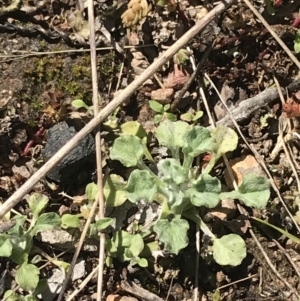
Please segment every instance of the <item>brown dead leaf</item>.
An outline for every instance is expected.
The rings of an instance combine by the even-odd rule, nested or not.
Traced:
[[[288,118],[296,117],[300,117],[300,103],[296,96],[290,98],[288,98],[286,102],[286,103],[283,104],[282,109],[284,113],[285,111],[285,116]]]
[[[132,49],[131,52],[133,56],[133,58],[131,62],[131,66],[133,69],[135,75],[139,75],[150,65],[145,56],[140,52],[135,49]]]
[[[186,70],[185,71],[183,67],[179,67],[179,66],[175,64],[174,67],[174,71],[169,74],[167,79],[164,82],[164,86],[167,88],[172,88],[177,90],[181,89],[188,80],[190,78],[190,74],[188,74]]]
[[[151,92],[151,99],[155,100],[163,105],[168,104],[173,100],[174,94],[174,90],[171,88],[166,88],[164,89],[158,89]]]

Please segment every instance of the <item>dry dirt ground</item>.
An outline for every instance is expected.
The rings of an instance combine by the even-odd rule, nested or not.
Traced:
[[[263,159],[286,206],[298,223],[299,188],[289,160],[281,148],[277,150],[280,126],[284,127],[284,135],[294,135],[289,144],[296,172],[300,173],[299,131],[297,119],[300,115],[300,80],[298,68],[242,0],[238,1],[210,25],[208,29],[189,41],[189,54],[197,64],[203,60],[201,70],[187,88],[187,84],[193,72],[192,65],[188,59],[182,67],[172,61],[165,65],[126,102],[113,117],[119,125],[131,120],[138,120],[148,132],[155,131],[154,112],[149,106],[149,100],[154,98],[164,105],[171,103],[171,110],[179,120],[182,113],[204,111],[203,117],[196,122],[208,126],[208,118],[199,93],[199,85],[204,84],[210,110],[217,121],[228,115],[216,93],[203,78],[204,71],[215,84],[229,107],[233,110],[245,100],[258,95],[268,88],[275,88],[275,77],[283,89],[292,87],[285,97],[286,104],[282,104],[278,96],[264,104],[239,121],[240,130]],[[89,46],[86,32],[87,12],[83,1],[18,1],[0,0],[0,196],[2,203],[17,190],[43,163],[42,151],[47,142],[47,130],[60,122],[76,123],[76,127],[81,128],[92,118],[85,110],[75,108],[71,103],[76,99],[82,99],[89,107],[92,103],[91,68],[89,52],[84,52]],[[230,218],[219,210],[205,212],[208,224],[218,235],[229,232],[241,233],[247,244],[247,257],[238,267],[222,267],[206,257],[208,243],[205,236],[201,236],[201,244],[199,270],[195,271],[196,246],[195,239],[196,228],[192,225],[189,234],[190,244],[177,256],[168,256],[150,260],[149,268],[128,268],[128,263],[120,263],[116,259],[110,267],[105,267],[103,290],[105,298],[109,296],[110,300],[121,300],[121,296],[134,297],[124,285],[124,281],[132,282],[149,292],[149,300],[154,300],[150,292],[164,300],[188,300],[194,298],[195,274],[198,274],[199,300],[299,300],[299,284],[300,257],[297,246],[276,230],[251,220],[251,225],[257,241],[243,228],[250,220],[237,209]],[[119,2],[112,12],[113,1],[95,1],[98,85],[101,98],[100,109],[112,100],[117,90],[123,89],[192,26],[205,8],[209,11],[217,4],[214,0],[167,1],[160,7],[153,0],[146,16],[130,27],[123,27],[121,15],[127,8],[127,2]],[[300,3],[296,0],[251,0],[254,5],[290,50],[294,51],[294,42],[299,26]],[[80,213],[80,206],[60,192],[73,196],[84,195],[86,184],[95,180],[95,163],[91,161],[84,172],[75,175],[71,182],[52,184],[43,180],[32,190],[46,195],[51,199],[46,211]],[[277,194],[272,190],[268,206],[262,210],[245,209],[249,214],[260,218],[297,236],[298,232],[290,216],[279,200]],[[243,174],[249,170],[257,171],[260,167],[241,138],[237,149],[229,155],[230,164]],[[69,285],[65,293],[65,299],[97,265],[98,251],[83,250],[79,255],[86,260],[84,274]],[[2,256],[1,272],[5,277],[2,292],[15,288],[14,276],[19,266]],[[126,177],[125,169],[108,159],[108,150],[115,138],[108,128],[103,128],[103,153],[107,166]],[[94,300],[97,280],[96,275],[73,300]],[[62,250],[37,239],[33,243],[52,257],[58,256]],[[224,185],[230,185],[224,163],[219,162],[214,171]],[[28,204],[24,200],[14,208],[21,214],[28,215]],[[54,270],[50,262],[41,272],[44,279],[49,278]],[[75,249],[70,247],[60,258],[70,263]],[[131,208],[125,212],[125,224],[130,224],[130,219],[138,209]],[[287,120],[292,120],[294,126],[286,131]],[[152,154],[159,153],[158,146],[153,143]],[[269,261],[275,268],[275,272],[270,268]],[[219,287],[220,296],[214,293]],[[183,96],[179,93],[187,89]]]

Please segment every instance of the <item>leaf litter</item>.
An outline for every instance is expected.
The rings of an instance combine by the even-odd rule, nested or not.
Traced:
[[[110,171],[104,189],[107,204],[105,220],[94,220],[90,228],[86,243],[95,247],[83,249],[81,255],[87,258],[80,282],[97,264],[97,233],[104,230],[107,236],[104,294],[109,299],[117,293],[132,295],[132,291],[123,283],[121,293],[117,288],[122,281],[135,280],[141,289],[138,297],[147,292],[165,299],[187,300],[193,297],[196,254],[194,233],[196,223],[202,230],[200,254],[199,285],[207,300],[260,300],[270,296],[275,300],[295,300],[291,291],[269,275],[265,261],[253,239],[248,237],[243,230],[249,219],[233,206],[241,203],[250,215],[254,215],[291,234],[298,234],[291,220],[274,194],[269,192],[266,178],[249,152],[230,129],[210,133],[205,127],[209,125],[203,104],[198,95],[198,87],[203,79],[200,74],[188,90],[197,96],[172,113],[168,106],[187,82],[192,73],[191,57],[200,62],[203,53],[214,39],[214,45],[202,68],[213,80],[232,112],[243,100],[252,98],[274,85],[273,74],[284,88],[299,80],[299,71],[242,1],[232,6],[218,19],[214,20],[202,33],[189,42],[190,50],[183,48],[128,100],[126,105],[110,116],[103,127],[103,142],[104,164]],[[26,56],[34,52],[72,50],[79,46],[87,47],[89,35],[86,3],[34,2],[4,1],[0,10],[1,75],[0,180],[0,195],[3,202],[16,190],[43,164],[42,151],[49,142],[47,132],[60,121],[66,122],[78,131],[91,117],[92,110],[89,56],[82,54],[56,54],[56,59],[50,56]],[[14,208],[21,213],[20,218],[12,212],[2,222],[15,221],[1,233],[2,274],[12,283],[1,292],[14,298],[32,297],[34,301],[41,299],[38,290],[43,281],[56,273],[55,258],[62,249],[55,243],[40,238],[50,230],[63,244],[60,227],[70,236],[67,253],[58,259],[67,265],[78,240],[78,236],[95,200],[93,187],[95,165],[91,164],[75,172],[70,183],[54,183],[48,178],[41,181],[27,198],[28,202],[22,202]],[[215,1],[160,1],[156,2],[136,1],[125,2],[95,1],[97,46],[114,46],[121,54],[108,50],[99,52],[97,62],[99,75],[100,108],[104,107],[118,90],[123,89],[195,23],[206,15],[213,7]],[[266,106],[259,107],[240,122],[241,131],[267,163],[272,176],[292,215],[299,216],[299,188],[278,134],[278,128],[284,120],[283,133],[283,137],[290,151],[296,169],[299,174],[299,88],[289,92],[286,103],[280,104],[278,97]],[[298,54],[299,29],[298,24],[299,4],[291,1],[255,1],[256,7],[291,50]],[[289,254],[297,264],[299,259],[294,247],[275,230],[255,223],[257,234],[266,253],[281,275],[297,290],[296,272],[284,254]],[[220,119],[228,114],[211,87],[204,81],[211,111]],[[238,189],[233,192],[227,169],[219,158],[226,152],[238,179]],[[41,269],[43,261],[35,259],[35,247],[50,255],[49,270]],[[95,297],[95,280],[85,287],[78,298]],[[252,281],[219,288],[248,276],[253,276]],[[262,289],[258,292],[257,270],[263,268]],[[139,121],[140,129],[137,133],[127,122]],[[274,239],[282,245],[284,252],[273,244]],[[216,147],[213,141],[230,143]],[[224,211],[226,200],[234,202]],[[33,276],[28,281],[23,276],[24,272]],[[126,50],[127,39],[134,48]],[[123,140],[125,144],[116,149],[117,142]],[[47,131],[37,136],[42,127]],[[74,290],[70,285],[66,295]],[[132,169],[137,164],[142,170]],[[59,264],[60,271],[67,269]],[[73,280],[74,287],[80,283]],[[193,157],[198,157],[196,166]],[[22,20],[20,13],[27,16]]]

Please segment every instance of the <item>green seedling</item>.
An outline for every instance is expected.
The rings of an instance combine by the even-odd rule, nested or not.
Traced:
[[[150,100],[149,103],[150,108],[155,112],[157,113],[154,117],[154,123],[157,124],[166,119],[173,121],[176,121],[176,115],[175,115],[171,113],[167,112],[170,108],[170,104],[164,105],[164,106],[156,101],[154,100]]]
[[[106,249],[107,253],[106,264],[109,266],[112,262],[112,258],[117,258],[121,262],[129,261],[131,266],[133,266],[137,264],[142,267],[148,267],[148,260],[144,258],[140,258],[140,255],[144,249],[144,244],[143,237],[139,234],[131,234],[125,231],[116,231],[111,239],[106,240]]]
[[[298,30],[295,36],[294,43],[294,50],[296,53],[296,54],[300,53],[300,30]]]
[[[203,111],[191,111],[193,112],[188,112],[180,115],[180,119],[187,122],[195,122],[199,120],[203,115]]]
[[[173,58],[174,64],[179,65],[186,65],[187,61],[189,60],[190,54],[188,50],[184,49],[180,49],[174,56]]]
[[[71,102],[72,106],[78,109],[82,109],[82,108],[86,110],[88,114],[92,116],[94,113],[94,111],[93,106],[88,106],[83,100],[79,99],[75,99],[72,103]]]
[[[81,213],[73,215],[71,214],[64,214],[61,218],[61,228],[66,229],[82,229],[82,225],[81,218],[88,219],[90,214],[91,209],[97,197],[98,189],[96,183],[89,183],[86,187],[85,192],[85,196],[87,200],[85,204],[80,207]],[[96,237],[100,231],[104,230],[110,226],[114,221],[114,219],[106,217],[101,219],[100,219],[90,225],[88,233],[89,237]]]
[[[114,112],[112,115],[108,116],[107,120],[102,124],[107,127],[111,130],[115,130],[118,129],[119,125],[119,119],[117,117],[118,111],[119,113],[120,108],[118,107]]]
[[[239,235],[233,234],[225,235],[219,238],[214,235],[198,213],[198,207],[214,208],[219,204],[220,200],[229,198],[238,199],[248,207],[262,208],[266,206],[270,195],[269,183],[265,178],[252,175],[245,176],[243,182],[236,191],[226,192],[221,192],[221,184],[219,180],[209,174],[220,157],[236,148],[238,140],[237,135],[232,129],[220,126],[211,131],[201,126],[190,125],[182,121],[173,122],[165,119],[157,128],[156,137],[160,145],[167,147],[171,154],[171,158],[160,159],[155,168],[150,169],[143,160],[145,156],[145,145],[141,138],[133,135],[117,137],[110,152],[110,158],[121,162],[125,167],[134,168],[130,174],[128,181],[117,175],[110,175],[109,179],[104,192],[108,206],[120,206],[126,199],[135,204],[141,200],[148,202],[156,202],[160,204],[161,210],[160,216],[151,229],[156,234],[158,239],[164,245],[164,250],[176,255],[189,244],[188,236],[189,224],[187,220],[195,222],[206,235],[211,239],[212,245],[209,251],[219,265],[238,266],[246,256],[246,246],[244,241]],[[125,260],[139,261],[139,253],[143,247],[139,237],[139,248],[131,255],[130,244],[123,242],[123,238],[134,239],[123,231],[112,238],[113,243],[109,246],[108,251],[116,257]],[[204,170],[199,174],[193,166],[193,162],[196,157],[209,151],[213,156]],[[119,247],[122,254],[117,255]],[[126,247],[130,250],[125,253]]]
[[[60,217],[55,212],[43,213],[42,212],[47,206],[49,199],[44,195],[37,193],[33,193],[30,197],[28,203],[32,216],[30,224],[27,230],[25,230],[26,216],[16,216],[12,219],[16,221],[15,226],[5,233],[0,233],[0,256],[9,258],[14,262],[20,266],[17,268],[15,279],[18,285],[25,291],[31,293],[25,297],[19,296],[17,300],[38,300],[34,297],[40,292],[40,289],[44,280],[40,278],[40,273],[39,269],[35,264],[35,260],[30,262],[29,257],[32,246],[34,236],[38,233],[60,227],[61,223]],[[13,298],[12,294],[9,298]],[[7,299],[11,301],[15,299]]]

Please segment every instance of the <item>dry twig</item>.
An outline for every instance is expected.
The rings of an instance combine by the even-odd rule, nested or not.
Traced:
[[[239,122],[249,118],[252,113],[257,110],[276,100],[279,96],[276,88],[267,88],[262,92],[251,98],[246,99],[240,102],[238,106],[232,110],[230,110],[230,113],[233,117],[236,122]],[[229,114],[222,118],[221,120],[217,121],[217,125],[233,126],[234,123]],[[300,80],[296,80],[296,81],[290,84],[287,88],[288,92],[292,92],[300,89]],[[283,91],[283,95],[286,95],[286,91]]]
[[[75,253],[72,260],[72,263],[68,271],[66,279],[64,281],[63,286],[58,298],[58,301],[62,300],[65,289],[73,271],[73,267],[74,267],[81,249],[82,245],[90,223],[93,216],[99,200],[99,217],[102,218],[104,217],[104,202],[103,191],[102,168],[101,141],[100,127],[96,127],[96,131],[95,139],[96,149],[97,179],[98,193],[97,198],[90,213],[89,218],[86,224],[83,232],[80,239],[80,243],[78,245]],[[94,13],[93,0],[89,0],[88,3],[89,29],[90,27],[90,46],[91,60],[92,78],[93,98],[93,102],[94,114],[97,115],[99,111],[98,96],[98,82],[97,78],[96,57],[95,37],[94,18]],[[102,289],[102,285],[104,254],[105,236],[100,234],[99,259],[98,287],[97,294],[97,301],[101,301]]]

